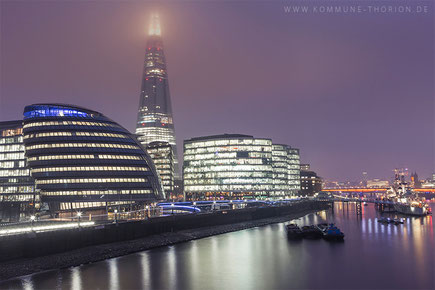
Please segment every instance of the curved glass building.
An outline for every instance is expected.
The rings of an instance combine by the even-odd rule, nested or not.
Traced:
[[[129,204],[141,202],[149,202],[164,198],[162,187],[154,166],[149,156],[134,136],[121,126],[100,113],[76,106],[57,104],[36,104],[25,107],[24,114],[23,134],[27,160],[42,202],[48,202],[51,211],[68,210],[79,208],[96,208],[118,204]]]

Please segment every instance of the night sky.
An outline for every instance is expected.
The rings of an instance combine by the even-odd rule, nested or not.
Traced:
[[[239,133],[272,138],[275,143],[285,143],[301,149],[302,162],[312,163],[312,169],[324,178],[337,180],[361,180],[363,171],[367,171],[369,178],[391,178],[395,167],[407,167],[426,179],[434,170],[434,46],[434,33],[432,1],[420,1],[430,8],[427,14],[285,14],[283,5],[315,1],[277,1],[173,2],[158,6],[142,1],[91,1],[87,2],[61,1],[1,1],[1,48],[0,121],[20,119],[25,105],[41,102],[69,103],[97,110],[134,132],[136,121],[149,15],[158,10],[161,19],[178,144],[181,156],[182,140],[198,136],[226,133]],[[341,2],[322,0],[323,4]]]

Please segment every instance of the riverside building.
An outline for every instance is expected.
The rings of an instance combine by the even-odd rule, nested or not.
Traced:
[[[173,149],[171,145],[167,142],[151,142],[146,148],[147,152],[152,159],[161,179],[162,184],[165,192],[166,197],[172,200],[175,198],[174,193],[174,179],[175,173],[174,158]]]
[[[23,131],[26,155],[29,166],[42,202],[48,203],[50,211],[54,212],[81,209],[98,209],[122,205],[136,206],[164,198],[163,191],[155,168],[149,156],[133,136],[123,127],[98,112],[70,105],[54,104],[37,104],[25,107]]]
[[[207,199],[270,199],[288,197],[295,193],[294,189],[296,185],[290,170],[290,164],[295,167],[294,154],[288,145],[278,145],[274,146],[271,139],[263,138],[255,138],[249,135],[233,134],[223,134],[189,139],[184,141],[184,156],[183,169],[184,191],[188,200]]]
[[[294,195],[299,193],[301,189],[300,168],[300,154],[299,149],[293,148],[289,148],[288,152],[289,176],[289,191],[291,195]]]
[[[301,181],[301,194],[311,196],[315,194],[320,192],[322,189],[322,179],[313,171],[311,171],[310,166],[309,164],[304,164],[304,166],[302,166],[302,170],[300,171]]]
[[[280,199],[287,198],[290,196],[298,194],[301,186],[300,181],[300,163],[299,150],[284,144],[273,144],[272,157],[273,173],[273,177],[274,189],[271,195],[271,197]]]
[[[26,163],[24,150],[22,120],[14,121],[0,122],[0,221],[7,222],[18,221],[31,213],[34,207],[35,201],[34,182],[30,174],[30,171]]]

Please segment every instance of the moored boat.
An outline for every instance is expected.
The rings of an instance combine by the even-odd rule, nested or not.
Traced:
[[[323,234],[321,230],[320,230],[316,227],[312,225],[310,226],[304,226],[301,228],[303,237],[309,239],[318,239],[322,238]]]
[[[387,194],[394,199],[394,204],[393,206],[396,212],[407,215],[424,216],[428,214],[429,207],[427,203],[414,192],[412,187],[406,182],[404,178],[406,174],[403,171],[395,169],[395,178],[394,183],[391,188],[387,190]]]
[[[293,239],[297,239],[302,238],[303,235],[301,229],[295,224],[290,224],[286,226],[287,234],[288,238]]]
[[[345,235],[344,234],[340,229],[333,224],[332,223],[328,225],[328,226],[323,232],[323,238],[327,240],[334,240],[339,241],[343,240]]]
[[[427,210],[427,206],[424,203],[420,202],[408,202],[404,203],[395,203],[394,207],[396,211],[402,214],[420,216],[424,216],[428,214]]]
[[[379,219],[378,218],[378,222],[386,224],[390,223],[389,222],[388,218],[383,217]]]
[[[317,226],[316,226],[319,230],[323,232],[325,230],[328,228],[328,224],[326,223],[320,223],[322,224],[317,224]]]

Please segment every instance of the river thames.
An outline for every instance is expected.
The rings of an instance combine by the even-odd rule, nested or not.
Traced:
[[[356,289],[435,289],[435,251],[434,228],[432,216],[420,217],[406,217],[402,225],[382,224],[376,221],[380,216],[397,217],[392,214],[381,215],[373,205],[364,206],[362,216],[357,216],[354,203],[335,203],[334,210],[322,211],[293,221],[300,225],[305,225],[326,222],[334,222],[346,234],[345,241],[341,243],[313,240],[289,241],[286,236],[285,223],[275,224],[220,235],[171,246],[158,248],[130,255],[72,268],[40,273],[11,280],[0,285],[0,289],[212,289]],[[435,207],[432,202],[432,212]]]

